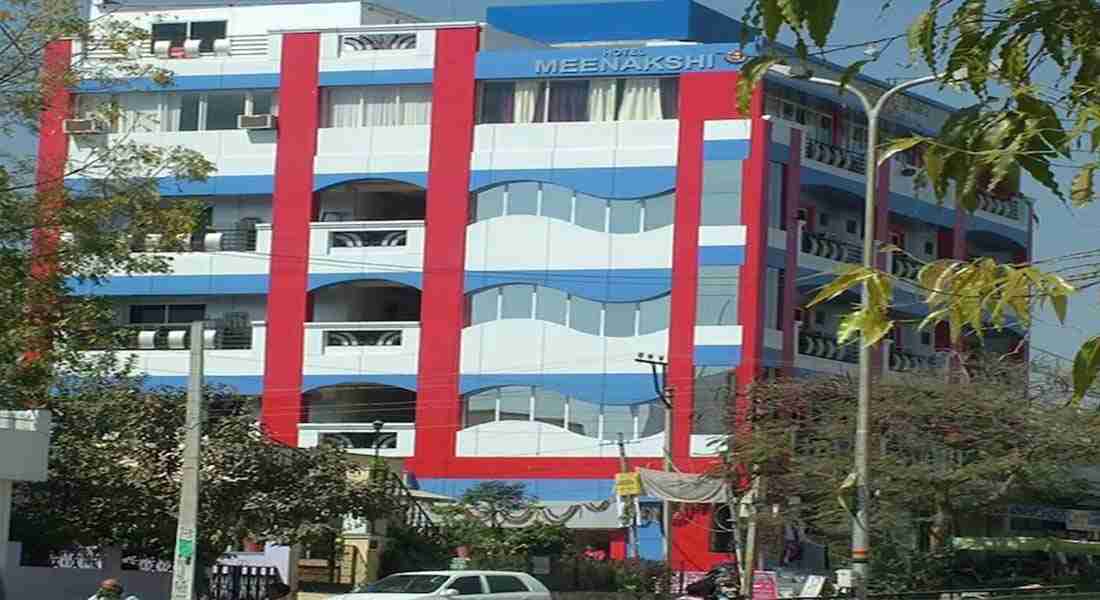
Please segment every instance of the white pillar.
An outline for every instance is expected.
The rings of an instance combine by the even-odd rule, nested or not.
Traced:
[[[12,496],[12,488],[13,484],[12,480],[6,479],[0,479],[0,574],[2,574],[8,569],[8,556],[10,532],[10,523]],[[8,580],[5,576],[3,579]]]

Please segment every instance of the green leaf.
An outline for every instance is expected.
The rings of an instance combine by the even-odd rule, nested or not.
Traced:
[[[853,63],[846,68],[839,80],[842,89],[848,86],[852,79],[858,75],[866,64],[873,62],[874,59],[864,59]]]
[[[935,18],[937,14],[933,11],[927,11],[920,14],[916,20],[909,26],[907,39],[910,51],[914,54],[921,52],[926,63],[931,69],[936,63],[934,52]]]
[[[1071,199],[1074,206],[1081,207],[1092,202],[1094,194],[1094,176],[1098,165],[1094,163],[1086,166],[1080,169],[1074,178],[1071,185]]]
[[[829,33],[831,32],[839,5],[839,0],[811,0],[806,10],[807,28],[812,39],[818,47],[824,47],[827,42]]]
[[[1032,155],[1019,155],[1018,160],[1019,164],[1034,178],[1050,191],[1060,198],[1065,199],[1062,190],[1053,174],[1049,160],[1042,158],[1038,158]]]
[[[783,58],[773,56],[761,56],[750,59],[743,65],[737,83],[737,92],[739,109],[742,114],[750,114],[752,97],[755,88],[762,80],[772,66],[783,63]]]
[[[1094,336],[1082,344],[1075,357],[1073,368],[1074,402],[1080,402],[1094,383],[1100,366],[1100,336]]]
[[[927,141],[927,138],[918,136],[914,137],[901,138],[894,140],[881,151],[881,157],[878,162],[880,166],[893,156],[917,146],[923,142]]]
[[[850,288],[862,282],[874,274],[874,270],[856,266],[846,268],[839,273],[837,277],[821,288],[816,296],[807,305],[808,308],[833,299],[839,296],[845,292]]]
[[[761,0],[761,4],[760,8],[762,13],[764,34],[767,38],[773,40],[777,39],[779,31],[784,21],[777,0]]]

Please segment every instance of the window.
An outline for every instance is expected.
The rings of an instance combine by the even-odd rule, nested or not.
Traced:
[[[165,324],[188,323],[205,320],[205,305],[131,305],[130,310],[130,324]]]
[[[696,369],[693,398],[694,412],[692,434],[722,434],[728,431],[726,425],[732,398],[736,390],[736,383],[733,370],[723,367],[704,367]]]
[[[472,325],[496,320],[498,312],[498,306],[499,288],[492,288],[475,292],[469,296],[469,323]]]
[[[583,401],[570,399],[568,407],[568,428],[571,432],[591,437],[598,438],[600,429],[600,409],[599,405]]]
[[[478,116],[479,123],[488,124],[557,122],[657,120],[678,118],[678,78],[623,78],[530,80],[484,82],[481,86]]]
[[[709,551],[719,553],[730,553],[736,551],[735,544],[734,528],[736,526],[729,504],[720,505],[714,504],[711,522],[711,530],[709,540]]]
[[[200,92],[169,93],[163,95],[164,115],[162,131],[208,131],[237,129],[237,116],[244,114],[277,114],[277,93],[270,90],[250,91]]]
[[[528,421],[544,423],[582,435],[614,441],[621,432],[625,439],[632,440],[653,436],[665,430],[663,403],[656,399],[632,405],[604,405],[571,398],[553,390],[529,386],[506,386],[466,395],[464,402],[464,427],[470,427],[495,421]]]
[[[819,214],[819,225],[823,227],[828,226],[829,222],[829,215],[823,212]]]
[[[572,328],[582,332],[594,335],[600,335],[602,322],[602,305],[598,302],[575,296],[570,298],[569,310],[569,323]]]
[[[565,420],[566,406],[568,402],[567,397],[553,390],[539,388],[535,390],[535,400],[533,416],[534,421],[540,422],[556,426],[565,429]]]
[[[858,232],[858,225],[857,221],[850,219],[846,221],[846,233],[854,235]]]
[[[322,96],[322,127],[333,128],[413,125],[429,125],[432,100],[432,89],[430,85],[409,85],[403,86],[326,87]]]
[[[644,211],[644,219],[643,230],[648,231],[658,229],[672,224],[674,220],[674,195],[670,193],[646,199],[643,201]]]
[[[920,341],[922,345],[926,346],[930,346],[932,343],[932,337],[930,332],[921,332],[920,337]]]
[[[785,172],[785,164],[772,161],[769,164],[768,199],[768,209],[769,227],[786,230],[787,226],[785,215],[786,196],[785,191],[786,183]]]
[[[668,294],[640,302],[617,302],[603,303],[571,295],[555,288],[525,284],[510,284],[470,293],[467,299],[467,322],[469,326],[501,319],[535,319],[565,325],[581,332],[612,337],[629,337],[668,329],[670,298]],[[730,283],[728,279],[718,284]]]
[[[740,266],[700,266],[697,292],[697,312],[696,325],[711,326],[737,324],[738,296]]]
[[[507,185],[507,214],[512,215],[534,215],[538,214],[539,195],[539,184],[531,182],[511,184]]]
[[[538,286],[536,292],[536,318],[540,320],[547,321],[563,325],[567,325],[568,303],[568,295],[563,291],[553,288],[542,286]]]
[[[618,201],[612,201],[610,204],[610,212],[609,227],[610,233],[636,233],[641,230],[642,202]]]
[[[479,576],[467,576],[463,577],[458,577],[446,587],[456,590],[460,596],[465,595],[473,595],[485,593]]]
[[[601,232],[606,230],[607,214],[607,204],[604,200],[583,194],[578,193],[576,196],[576,203],[574,223],[582,227],[592,230]]]
[[[934,256],[935,252],[935,244],[931,241],[926,241],[924,244],[924,251],[925,255],[930,256]]]
[[[826,321],[826,316],[824,312],[818,311],[813,312],[813,319],[815,323],[820,326],[824,326]]]
[[[166,40],[170,42],[169,47],[173,49],[178,48],[182,49],[186,40],[200,40],[199,48],[200,52],[209,53],[214,51],[214,44],[216,40],[227,38],[227,21],[219,21],[158,23],[152,24],[150,51],[154,51],[156,42]]]
[[[490,392],[480,393],[467,396],[466,402],[465,421],[465,427],[471,427],[485,423],[494,422],[496,419],[496,413],[497,395],[494,390]]]
[[[531,420],[532,389],[528,387],[505,387],[499,389],[499,421],[526,421]]]
[[[569,222],[590,230],[620,234],[633,234],[662,228],[672,225],[674,217],[674,195],[669,193],[638,200],[608,200],[575,192],[570,189],[552,184],[529,182],[519,182],[496,186],[479,192],[474,196],[471,213],[475,222],[506,215],[539,215]],[[739,213],[739,205],[735,201],[736,208]]]
[[[500,288],[502,297],[501,304],[501,319],[508,319],[515,318],[528,319],[532,318],[534,290],[534,286],[524,285],[507,285]]]
[[[490,594],[501,593],[526,592],[530,591],[524,583],[519,579],[513,576],[497,575],[486,575],[486,579],[489,587]]]
[[[644,335],[664,330],[669,328],[670,310],[670,295],[666,295],[639,303],[639,318],[638,331],[639,335]]]
[[[607,303],[604,308],[605,312],[604,335],[608,337],[630,337],[635,335],[636,331],[636,322],[637,304],[629,303]]]

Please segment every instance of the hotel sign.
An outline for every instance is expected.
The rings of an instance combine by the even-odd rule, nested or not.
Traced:
[[[610,48],[604,50],[601,56],[591,57],[535,59],[535,75],[597,75],[658,73],[714,70],[721,67],[739,63],[745,60],[744,54],[736,50],[717,52],[712,51],[692,53],[685,52],[672,54],[653,53],[653,48]]]

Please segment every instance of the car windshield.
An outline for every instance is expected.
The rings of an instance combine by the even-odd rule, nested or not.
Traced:
[[[354,592],[361,593],[426,594],[434,592],[440,588],[448,579],[448,575],[412,574],[396,574],[384,578],[376,582],[357,588]]]

